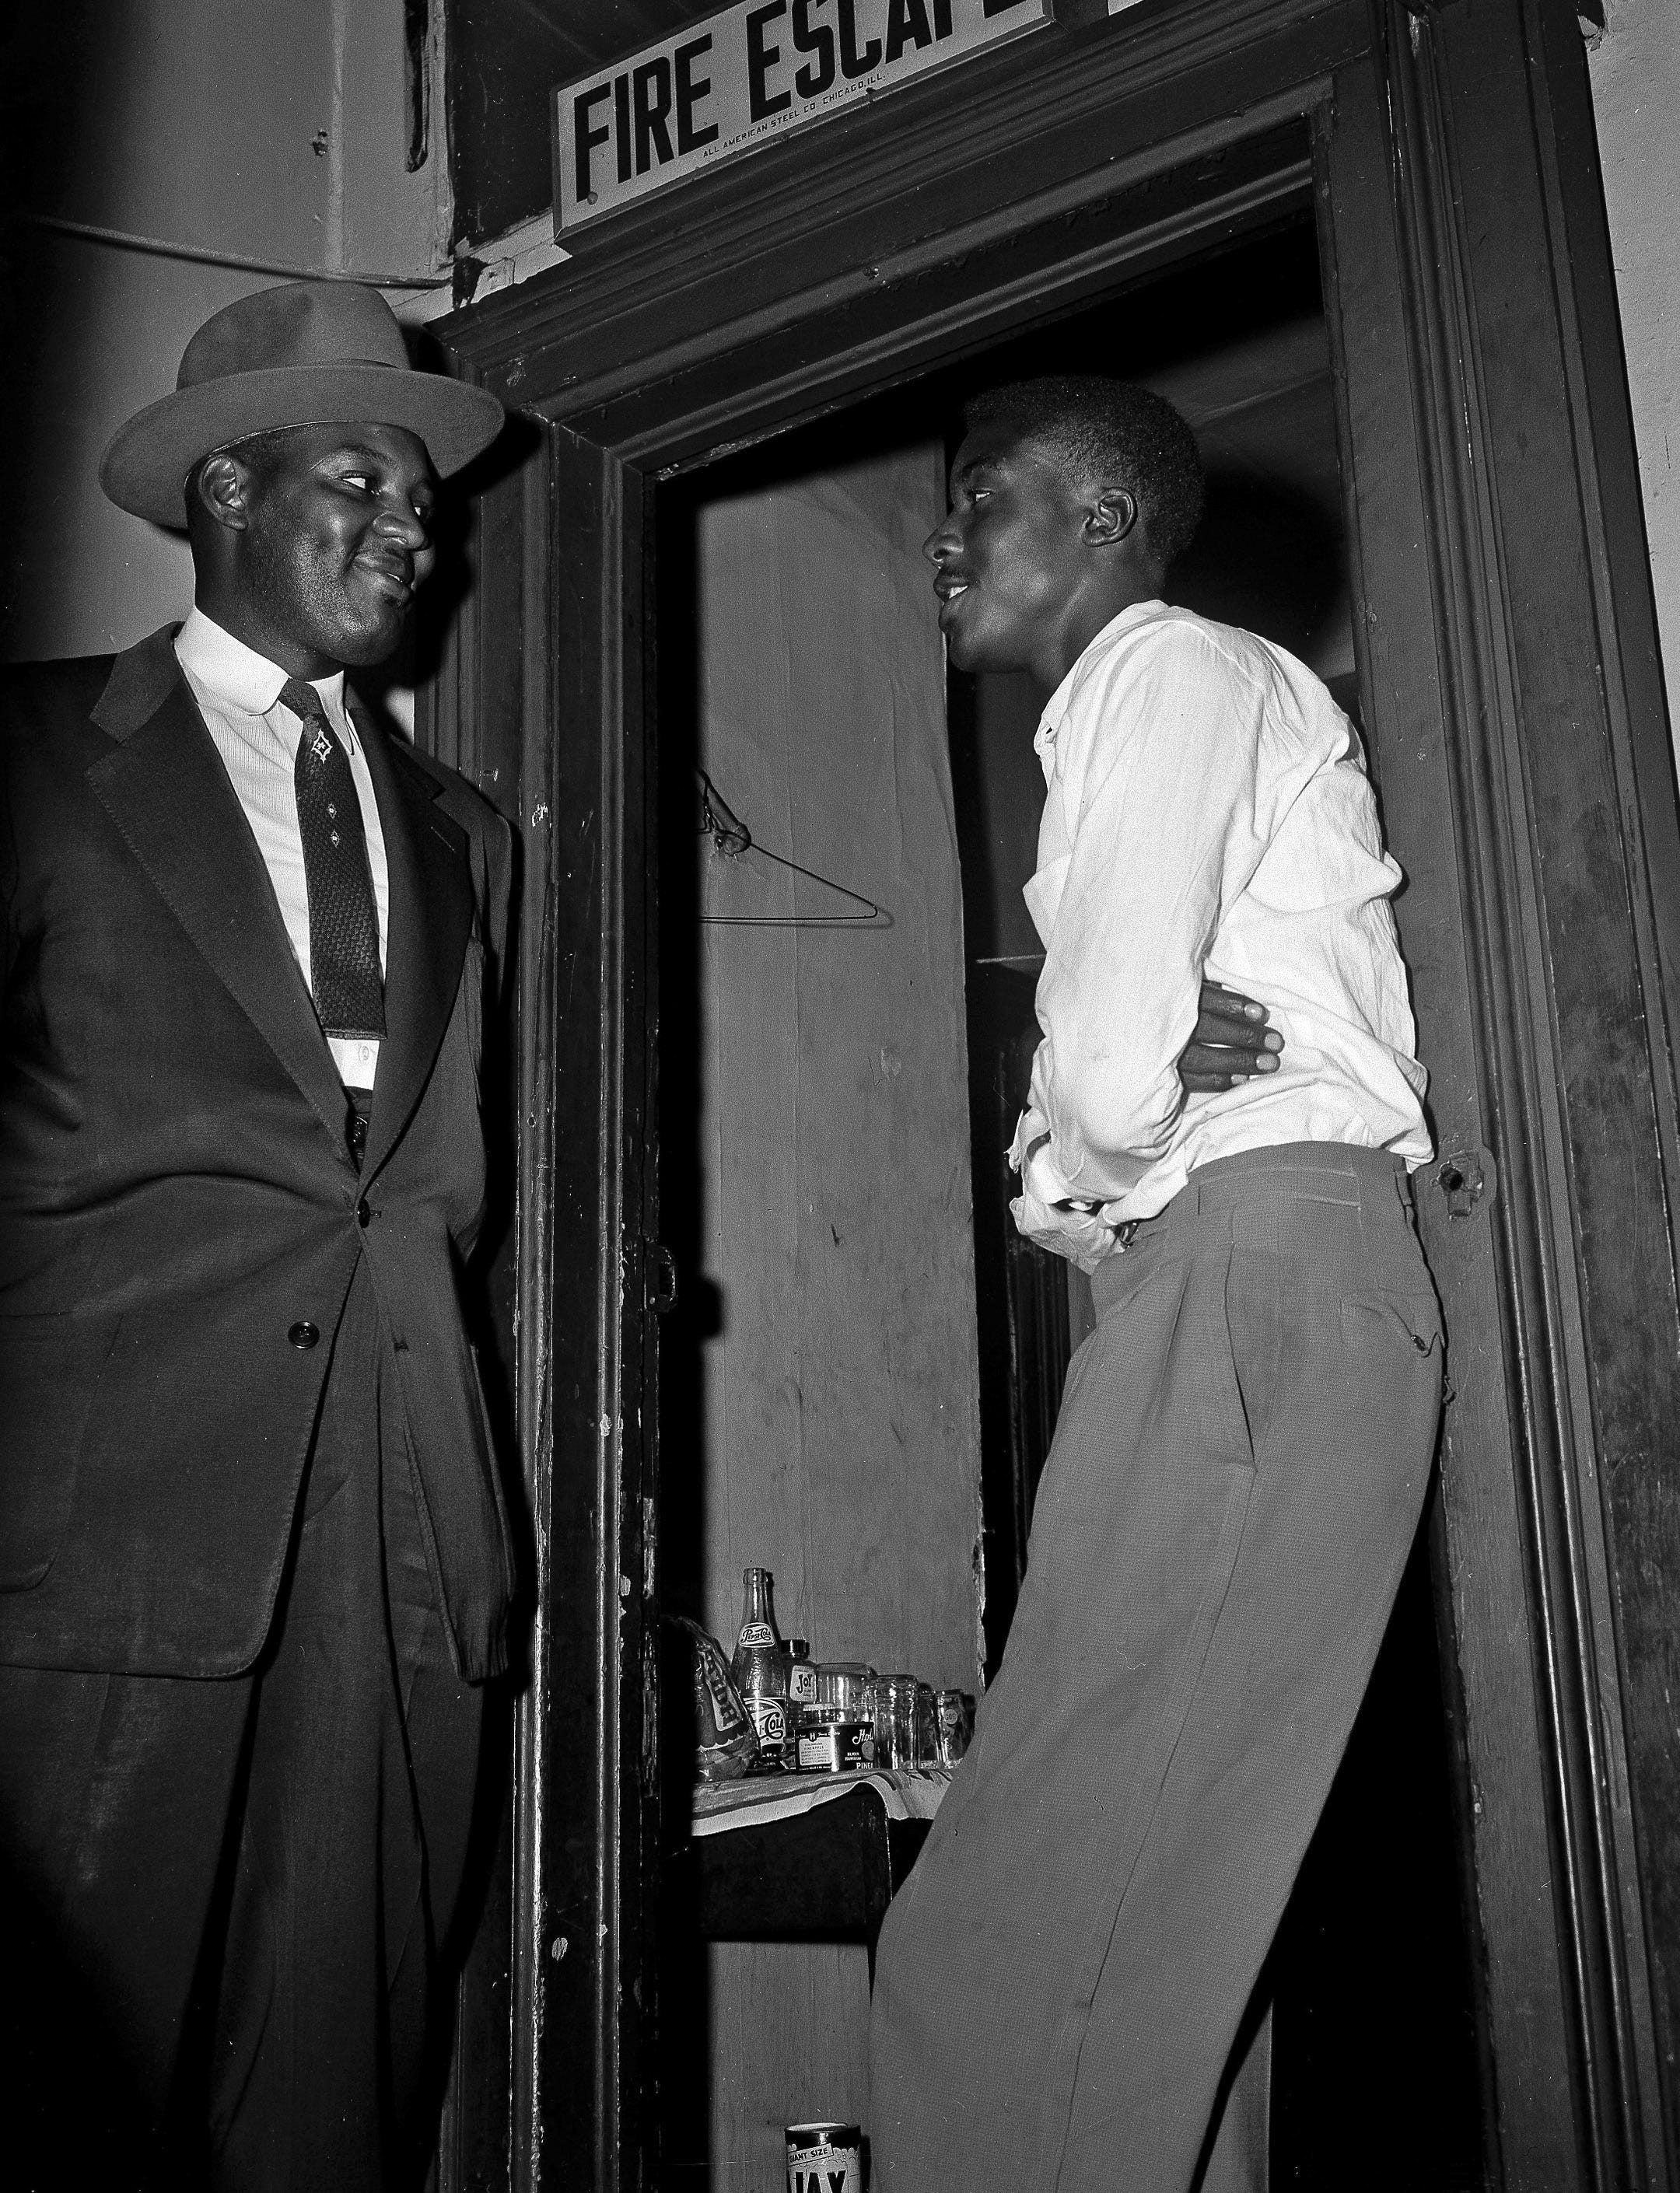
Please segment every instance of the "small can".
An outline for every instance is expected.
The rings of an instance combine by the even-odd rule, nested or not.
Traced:
[[[829,2122],[816,2122],[787,2127],[788,2193],[863,2193],[862,2136],[859,2126]]]
[[[874,1756],[874,1735],[873,1721],[840,1721],[801,1726],[798,1740],[798,1762],[800,1772],[845,1772],[872,1767]]]
[[[874,1671],[863,1663],[834,1663],[820,1664],[815,1670],[814,1698],[801,1711],[798,1737],[798,1765],[802,1771],[838,1772],[867,1768],[874,1763],[874,1735],[869,1691]]]

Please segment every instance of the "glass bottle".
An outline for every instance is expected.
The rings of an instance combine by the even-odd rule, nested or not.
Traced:
[[[786,1766],[791,1723],[788,1705],[788,1659],[777,1632],[773,1607],[773,1577],[767,1569],[749,1566],[743,1572],[744,1595],[743,1618],[731,1671],[758,1733],[760,1766],[781,1769]]]
[[[903,1770],[915,1768],[917,1678],[906,1672],[880,1677],[873,1686],[874,1703],[875,1766]]]
[[[955,1689],[941,1689],[935,1694],[938,1735],[937,1763],[948,1768],[954,1767],[966,1753],[968,1737],[965,1696]]]
[[[915,1706],[915,1766],[920,1771],[938,1764],[937,1720],[934,1690],[926,1682],[917,1681]]]
[[[796,1637],[791,1640],[789,1647],[788,1689],[790,1715],[796,1728],[804,1717],[806,1709],[816,1705],[817,1689],[817,1669],[811,1659],[809,1640]]]

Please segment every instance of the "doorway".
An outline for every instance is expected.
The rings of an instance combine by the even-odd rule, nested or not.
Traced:
[[[654,499],[659,675],[662,1236],[684,1275],[683,1298],[662,1323],[659,1417],[665,1602],[731,1645],[744,1561],[773,1567],[783,1632],[812,1638],[817,1655],[916,1669],[938,1683],[977,1689],[1001,1657],[1068,1356],[1092,1320],[1083,1278],[1013,1234],[1004,1159],[1034,1039],[1033,977],[1042,956],[1020,893],[1032,871],[1042,780],[1032,744],[1038,707],[1023,679],[946,673],[920,542],[938,522],[964,396],[997,381],[1048,370],[1104,371],[1154,385],[1195,426],[1210,482],[1203,532],[1173,581],[1173,598],[1288,645],[1359,715],[1332,363],[1311,218],[1299,212],[932,374],[669,481]],[[1427,1544],[1420,1540],[1378,1678],[1276,1953],[1276,2182],[1331,2193],[1373,2122],[1394,2127],[1363,2181],[1407,2193],[1461,2193],[1482,2172],[1471,1939],[1461,1898],[1463,1807],[1451,1780]],[[780,2124],[811,2116],[867,2117],[867,1979],[857,1949],[695,1944],[668,1906],[661,1973],[664,2184],[725,2190],[771,2181]],[[687,1760],[666,1754],[667,1833],[678,1832],[691,1796]]]
[[[1536,2189],[1666,2184],[1667,1873],[1659,1858],[1670,1736],[1652,1684],[1671,1549],[1614,1456],[1674,1420],[1671,1300],[1630,1275],[1603,1215],[1660,1210],[1673,1119],[1662,1072],[1610,1009],[1623,989],[1662,999],[1680,850],[1660,711],[1639,679],[1641,611],[1603,574],[1628,568],[1626,514],[1596,469],[1626,440],[1574,286],[1608,280],[1605,243],[1556,156],[1587,109],[1572,16],[1551,0],[1414,12],[1383,0],[1253,7],[1216,0],[1057,27],[1006,64],[975,63],[959,102],[929,87],[692,186],[684,224],[648,209],[600,225],[570,266],[462,318],[455,356],[542,422],[542,460],[484,507],[479,591],[445,673],[443,717],[517,775],[528,832],[523,934],[521,1428],[537,1526],[540,1610],[521,1741],[513,1872],[510,2153],[515,2182],[650,2183],[659,1829],[655,1651],[672,1473],[659,1465],[658,776],[661,497],[708,463],[901,392],[1311,212],[1327,342],[1357,696],[1390,841],[1409,879],[1398,913],[1444,1152],[1419,1214],[1454,1347],[1438,1523],[1453,1619],[1439,1669],[1458,1778],[1474,1788],[1469,1844],[1489,2173]],[[1615,856],[1581,861],[1575,822],[1588,810],[1616,835]],[[1545,481],[1559,517],[1542,536],[1520,519]],[[803,863],[883,906],[859,871]],[[1578,466],[1556,501],[1559,450]]]
[[[942,651],[918,585],[920,547],[942,497],[943,448],[886,409],[862,429],[849,413],[670,483],[654,501],[660,690],[661,1227],[682,1275],[682,1297],[662,1322],[659,1432],[663,1602],[733,1648],[747,1566],[771,1569],[781,1635],[806,1638],[817,1659],[912,1672],[937,1688],[975,1689],[978,1449],[958,867],[945,746]],[[663,2184],[743,2193],[785,2172],[784,2124],[867,2116],[868,1953],[860,1943],[696,1942],[691,1914],[668,1901],[662,1912]],[[695,1774],[680,1736],[662,1761],[667,1837],[686,1841]]]
[[[1469,1795],[1454,1778],[1438,1642],[1450,1623],[1445,1575],[1432,1577],[1427,1532],[1420,1534],[1363,1711],[1283,1922],[1265,1979],[1275,1997],[1273,2183],[1338,2193],[1356,2155],[1361,2184],[1396,2193],[1459,2193],[1484,2181],[1480,2046],[1474,2003],[1475,1936],[1465,1900]],[[1208,479],[1207,507],[1197,541],[1170,578],[1170,597],[1207,616],[1259,631],[1309,664],[1357,725],[1361,721],[1333,364],[1313,225],[1304,214],[983,355],[943,392],[954,411],[964,389],[1046,371],[1103,372],[1143,381],[1172,400],[1195,427]],[[1083,1275],[1015,1235],[1006,1203],[1016,1185],[1003,1164],[1037,1036],[1031,986],[1043,955],[1020,891],[1033,867],[1042,778],[1032,743],[1038,704],[1023,679],[950,675],[951,737],[963,862],[984,1473],[986,1663],[995,1671],[1023,1566],[1032,1506],[1069,1354],[1092,1321]]]

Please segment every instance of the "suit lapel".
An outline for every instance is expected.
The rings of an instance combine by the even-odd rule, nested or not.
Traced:
[[[166,628],[119,658],[94,718],[119,743],[87,773],[89,784],[179,924],[320,1116],[335,1146],[344,1144],[345,1098],[282,919],[266,865],[225,769],[174,656],[172,628]]]
[[[372,1177],[400,1138],[424,1091],[453,1008],[474,909],[466,833],[437,804],[441,787],[381,733],[353,700],[351,711],[368,760],[384,837],[388,879],[385,1037],[381,1051],[364,1165],[364,1177]]]

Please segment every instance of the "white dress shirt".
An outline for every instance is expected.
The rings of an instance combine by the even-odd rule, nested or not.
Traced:
[[[294,775],[302,724],[278,698],[288,673],[232,636],[195,607],[175,638],[175,653],[252,830],[273,885],[281,913],[307,988],[312,993],[307,888]],[[380,817],[364,753],[346,708],[343,673],[312,683],[347,755],[361,809],[376,902],[381,975],[386,966],[389,876]],[[332,1056],[347,1088],[373,1089],[381,1046],[378,1041],[328,1038]]]
[[[1119,1250],[1115,1228],[1162,1210],[1196,1167],[1241,1151],[1306,1140],[1388,1149],[1416,1167],[1431,1155],[1406,977],[1389,902],[1402,873],[1384,849],[1357,733],[1318,679],[1285,651],[1257,637],[1153,600],[1128,607],[1087,645],[1050,701],[1035,737],[1048,787],[1028,905],[1046,950],[1036,1004],[1043,1034],[1010,1160],[1023,1174],[1023,1194],[1012,1206],[1020,1230],[1090,1270]],[[1203,975],[1264,1001],[1285,1043],[1279,1069],[1219,1093],[1184,1095],[1176,1062],[1195,1026]]]

